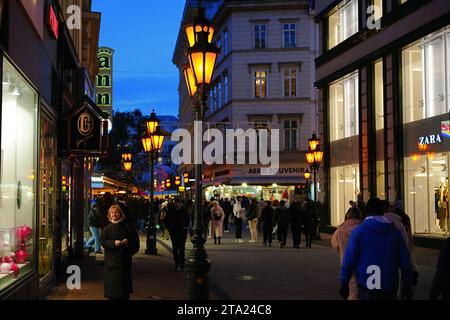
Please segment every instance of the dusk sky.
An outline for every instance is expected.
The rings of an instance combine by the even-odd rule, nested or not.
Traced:
[[[116,111],[126,111],[138,108],[145,114],[150,114],[152,107],[159,115],[173,115],[178,116],[178,74],[177,69],[172,63],[172,56],[178,33],[185,2],[185,0],[168,0],[164,1],[152,0],[93,0],[93,11],[102,12],[101,25],[100,46],[107,46],[115,49],[114,64],[114,81],[113,106]]]

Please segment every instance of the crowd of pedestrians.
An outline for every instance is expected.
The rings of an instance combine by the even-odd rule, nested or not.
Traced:
[[[415,258],[411,222],[404,210],[402,200],[391,204],[376,198],[370,198],[366,205],[359,197],[357,202],[350,201],[344,221],[335,231],[331,240],[332,247],[338,252],[340,264],[340,295],[346,300],[377,300],[412,299],[419,277],[419,270]],[[239,196],[233,199],[215,197],[203,200],[203,218],[199,226],[206,237],[218,245],[222,244],[223,233],[230,232],[230,224],[235,226],[235,243],[243,243],[243,227],[249,228],[250,236],[249,243],[256,243],[261,233],[263,245],[271,247],[275,235],[280,248],[288,247],[288,231],[290,226],[293,248],[300,248],[303,233],[305,248],[310,248],[317,231],[317,210],[313,201],[296,199],[290,204],[283,200],[265,201]],[[105,266],[104,270],[105,296],[111,299],[128,299],[132,289],[131,272],[132,256],[139,251],[139,233],[144,233],[148,222],[150,205],[147,199],[128,198],[113,199],[110,194],[105,194],[102,198],[93,200],[88,217],[89,228],[92,235],[85,243],[86,249],[97,253],[105,253]],[[194,230],[194,205],[191,200],[171,199],[155,200],[154,207],[154,222],[161,227],[161,236],[165,239],[171,239],[175,269],[185,270],[185,246],[188,234]],[[440,253],[436,272],[430,292],[430,299],[450,299],[450,240],[448,239]]]

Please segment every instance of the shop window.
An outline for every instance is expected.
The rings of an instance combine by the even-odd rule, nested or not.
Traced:
[[[411,220],[413,232],[416,234],[427,234],[447,236],[449,232],[448,214],[449,216],[448,179],[449,152],[435,154],[431,153],[420,155],[413,155],[405,159],[404,165],[405,171],[405,209]]]
[[[376,185],[377,197],[383,200],[386,199],[385,186],[385,148],[384,125],[384,92],[383,69],[383,60],[378,60],[374,65],[374,80],[373,84],[374,88],[375,121],[376,137]]]
[[[448,112],[449,108],[450,80],[447,78],[450,74],[450,63],[447,58],[450,57],[450,29],[448,26],[446,29],[435,34],[427,37],[413,44],[402,51],[403,107],[403,115],[404,123],[411,122],[439,115]]]
[[[427,36],[405,48],[402,52],[402,92],[404,132],[404,169],[404,192],[406,212],[410,215],[414,233],[438,236],[449,236],[448,176],[450,144],[448,138],[450,134],[450,122],[447,114],[450,109],[450,27],[447,27]]]
[[[331,223],[333,226],[337,226],[344,222],[345,215],[350,205],[349,204],[350,201],[356,201],[358,196],[360,183],[359,174],[359,165],[350,165],[348,166],[335,167],[331,168],[331,186]]]
[[[35,204],[36,194],[36,163],[37,103],[38,97],[36,92],[10,63],[4,58],[3,63],[2,86],[1,131],[0,190],[0,290],[12,284],[29,273],[34,269],[35,261],[33,254],[35,246],[35,216],[36,208]]]
[[[329,110],[330,118],[330,141],[338,140],[358,135],[359,131],[358,100],[358,73],[354,72],[330,85],[330,100],[329,104],[330,112]]]
[[[350,37],[354,34],[358,32],[358,0],[343,1],[328,18],[328,50],[334,47]]]
[[[53,233],[56,203],[56,133],[54,124],[46,116],[42,115],[41,120],[40,157],[40,192],[39,231],[39,275],[43,277],[52,271],[53,257]]]

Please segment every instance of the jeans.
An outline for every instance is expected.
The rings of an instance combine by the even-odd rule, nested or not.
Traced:
[[[91,248],[94,243],[95,243],[95,251],[97,252],[101,250],[100,243],[100,230],[98,227],[90,226],[89,227],[90,231],[92,235],[90,239],[86,242],[85,247],[86,248]]]

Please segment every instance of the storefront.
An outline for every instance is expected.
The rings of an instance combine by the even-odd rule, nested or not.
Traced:
[[[37,159],[38,143],[38,117],[39,97],[37,91],[10,60],[5,55],[2,59],[1,129],[0,200],[0,293],[7,288],[30,279],[36,271],[38,259],[37,254],[40,241],[40,235],[37,230],[37,209],[39,197],[37,193],[39,174]]]
[[[206,169],[203,184],[205,188],[205,195],[207,199],[218,196],[222,198],[235,198],[238,196],[246,196],[250,198],[254,198],[268,200],[283,200],[291,202],[296,197],[302,199],[310,196],[311,188],[310,184],[306,182],[303,176],[305,169],[295,164],[284,164],[277,168],[272,170],[273,175],[264,174],[265,171],[260,166],[252,165],[236,165],[225,168],[216,167]]]
[[[448,186],[450,158],[450,25],[421,39],[403,48],[402,53],[402,78],[404,155],[404,191],[406,212],[410,215],[414,233],[418,235],[449,236],[449,203]]]

